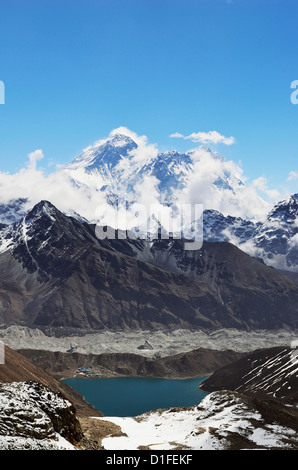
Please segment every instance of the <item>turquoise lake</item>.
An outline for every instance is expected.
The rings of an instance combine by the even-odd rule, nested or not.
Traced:
[[[205,377],[181,380],[175,380],[152,378],[144,378],[123,377],[119,378],[91,379],[66,379],[64,382],[80,393],[87,401],[107,416],[117,416],[121,417],[134,416],[150,411],[162,408],[166,408],[180,406],[190,406],[197,405],[208,394],[196,388],[205,380]]]

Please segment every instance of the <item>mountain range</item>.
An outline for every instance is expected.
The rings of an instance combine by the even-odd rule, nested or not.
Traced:
[[[105,328],[115,329],[136,328],[148,329],[160,327],[173,328],[265,328],[298,327],[298,286],[279,272],[227,242],[204,242],[201,250],[185,251],[183,240],[178,240],[110,239],[99,240],[96,236],[95,226],[65,215],[47,201],[41,201],[19,221],[3,227],[0,232],[0,319],[2,323],[23,323],[28,326],[44,326],[100,329]]]
[[[81,335],[110,330],[123,335],[128,331],[203,331],[210,335],[228,329],[245,335],[247,331],[295,331],[298,327],[298,194],[276,204],[262,220],[248,215],[244,217],[206,206],[203,214],[203,243],[200,249],[185,250],[186,238],[139,237],[132,231],[125,232],[116,226],[99,226],[97,221],[71,204],[62,210],[47,199],[33,201],[25,195],[0,204],[0,324],[5,330],[7,326],[47,332],[50,337],[68,334]],[[34,346],[17,352],[5,347],[5,363],[0,366],[0,448],[75,448],[136,449],[297,449],[297,350],[286,346],[264,349],[246,353],[237,353],[228,347],[219,351],[199,348],[167,357],[144,357],[140,350],[151,347],[147,341],[138,348],[138,354],[78,354],[74,347],[66,352],[40,350]],[[239,174],[217,154],[205,147],[181,154],[176,151],[161,153],[142,139],[126,133],[112,132],[110,137],[91,146],[62,170],[79,195],[88,193],[89,201],[105,201],[111,209],[123,205],[128,208],[135,202],[155,201],[167,207],[189,200],[204,181],[211,195],[240,204],[245,186]],[[100,374],[169,377],[180,378],[213,372],[200,388],[210,393],[198,406],[155,411],[133,418],[105,418],[78,394],[49,374],[60,377],[67,373],[75,375],[82,364],[94,367]],[[99,227],[108,237],[98,238]],[[202,220],[193,220],[198,228]],[[116,228],[116,237],[109,236]]]
[[[250,204],[244,204],[245,185],[234,166],[226,163],[221,156],[207,148],[203,147],[184,153],[173,151],[160,153],[155,146],[144,143],[144,139],[136,137],[124,128],[118,128],[108,137],[87,148],[84,152],[61,170],[77,191],[78,195],[87,196],[85,211],[81,208],[77,213],[76,203],[71,200],[59,210],[81,222],[98,223],[96,212],[99,203],[106,203],[112,207],[129,206],[134,203],[158,203],[164,206],[193,202],[203,204],[203,236],[205,241],[230,242],[251,256],[261,258],[267,265],[286,272],[298,273],[298,193],[272,207],[259,197]],[[0,205],[0,227],[20,221],[41,199],[34,201],[24,195]],[[247,216],[234,215],[233,208],[245,205]],[[260,218],[256,216],[260,205],[267,212],[267,216]],[[230,209],[220,210],[215,206],[225,205],[225,200],[231,202]],[[214,204],[209,201],[209,195]]]
[[[137,237],[135,232],[116,231],[116,238],[99,239],[97,235],[98,220],[89,220],[74,207],[65,212],[54,206],[51,201],[43,200],[32,206],[32,202],[25,196],[0,205],[0,322],[5,323],[23,323],[28,326],[47,326],[95,329],[110,328],[155,328],[160,326],[170,328],[271,328],[297,327],[298,291],[296,280],[298,269],[298,195],[293,195],[289,200],[278,203],[263,221],[227,215],[215,209],[205,209],[203,215],[203,247],[199,250],[184,250],[185,239],[165,239]],[[231,165],[226,165],[222,157],[205,147],[182,154],[176,151],[161,153],[153,146],[145,145],[144,139],[113,131],[109,137],[88,148],[63,169],[78,192],[88,189],[89,194],[98,194],[112,208],[124,202],[126,206],[138,202],[144,188],[153,199],[166,206],[179,202],[193,178],[198,176],[210,162],[220,168],[209,181],[209,189],[226,198],[227,194],[237,198],[244,184]],[[117,227],[101,227],[108,232]],[[198,225],[202,223],[201,219],[193,222]]]
[[[240,204],[244,183],[233,167],[226,166],[222,156],[204,147],[184,153],[174,151],[159,153],[153,149],[149,154],[128,135],[116,133],[112,133],[111,137],[89,148],[66,167],[77,186],[95,184],[97,188],[104,193],[108,202],[113,206],[121,201],[130,202],[143,200],[140,188],[144,183],[151,181],[149,197],[153,202],[157,199],[159,203],[166,205],[189,201],[199,203],[204,201],[204,197],[199,195],[208,180],[208,192],[215,194],[218,199],[232,198],[234,204],[234,199]],[[203,236],[205,241],[228,241],[252,256],[262,258],[266,264],[285,271],[298,272],[298,194],[294,194],[286,200],[282,200],[269,210],[267,216],[261,220],[256,217],[237,217],[208,207],[204,209]],[[198,192],[194,198],[190,199],[187,192]],[[263,200],[260,204],[267,208],[267,203]],[[193,183],[199,179],[197,186]]]

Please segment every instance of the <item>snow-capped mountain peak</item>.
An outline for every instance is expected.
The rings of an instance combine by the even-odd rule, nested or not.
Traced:
[[[123,157],[129,157],[129,153],[134,149],[137,148],[137,144],[128,136],[121,134],[116,134],[107,139],[99,141],[93,146],[86,148],[82,154],[73,160],[70,164],[66,166],[66,169],[73,170],[84,169],[87,173],[97,171],[105,176],[107,171],[103,171],[106,167],[110,169],[115,167]]]
[[[148,143],[145,137],[140,137],[124,128],[120,128],[111,133],[109,137],[100,141],[85,149],[83,153],[72,161],[65,169],[73,180],[76,186],[86,188],[92,184],[95,190],[99,190],[105,195],[107,202],[114,204],[116,201],[128,199],[132,202],[144,203],[144,196],[150,204],[153,200],[163,203],[172,203],[180,198],[179,193],[183,191],[192,193],[196,192],[200,200],[195,202],[202,203],[205,196],[194,188],[201,178],[203,185],[209,184],[211,192],[225,191],[234,197],[240,185],[243,185],[238,173],[233,174],[234,167],[226,164],[222,156],[212,151],[208,148],[202,147],[182,153],[175,150],[159,152],[156,146]],[[150,191],[148,187],[147,182],[150,182]]]
[[[51,183],[62,185],[51,201],[63,214],[72,215],[80,220],[105,225],[113,225],[109,222],[104,223],[96,210],[103,205],[124,208],[131,207],[134,202],[145,205],[147,210],[150,205],[156,204],[168,206],[183,204],[202,204],[204,209],[204,240],[209,241],[228,241],[249,254],[263,259],[266,264],[282,269],[298,271],[298,193],[276,204],[267,217],[270,205],[260,198],[254,190],[243,183],[241,169],[232,162],[226,162],[222,156],[206,147],[199,147],[183,153],[176,150],[160,152],[155,144],[149,144],[145,136],[139,136],[125,127],[121,127],[111,132],[109,136],[88,147],[68,165],[62,169],[57,177],[51,178]],[[42,199],[48,198],[53,191],[52,186],[50,191],[45,191],[46,195],[40,199],[18,198],[0,206],[0,224],[16,223],[25,217],[26,233],[29,234],[29,222],[42,214],[46,215],[50,227],[51,217],[55,218],[49,203],[42,202],[36,205],[32,214],[27,211]],[[9,246],[3,230],[1,252]],[[136,224],[127,226],[128,230],[134,230]],[[113,228],[124,228],[119,225]]]
[[[288,200],[284,200],[275,205],[271,212],[269,213],[268,218],[269,221],[274,221],[276,220],[280,222],[293,223],[294,220],[298,219],[298,194],[293,194],[295,195],[290,196]]]
[[[46,216],[51,219],[54,220],[56,213],[58,212],[56,208],[48,201],[42,200],[44,201],[41,201],[37,204],[29,211],[25,217],[25,222],[30,221],[30,220],[39,218],[42,216]]]

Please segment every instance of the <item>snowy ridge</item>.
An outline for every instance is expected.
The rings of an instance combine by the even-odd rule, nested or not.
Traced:
[[[263,222],[255,222],[243,219],[239,217],[226,217],[218,211],[210,210],[204,212],[204,239],[207,241],[227,241],[238,247],[249,255],[262,259],[267,265],[278,269],[287,271],[298,272],[298,196],[297,194],[290,197],[288,201],[283,201],[276,205]]]
[[[282,399],[286,397],[286,392],[292,389],[293,382],[297,380],[298,372],[297,350],[286,348],[275,355],[269,357],[265,361],[261,358],[252,362],[250,371],[242,377],[242,384],[234,390],[256,393],[263,391],[269,396]]]
[[[16,253],[23,247],[30,259],[30,262],[35,269],[39,269],[31,252],[31,244],[35,244],[37,241],[36,237],[38,225],[41,220],[43,221],[47,220],[47,225],[45,235],[49,234],[52,227],[56,220],[55,218],[57,211],[51,204],[46,201],[42,201],[23,216],[20,221],[11,224],[4,227],[0,231],[0,254],[8,251]],[[47,239],[41,241],[39,249],[44,248],[47,243]]]
[[[297,404],[298,390],[298,349],[293,345],[298,343],[295,339],[290,346],[278,346],[271,348],[269,347],[252,351],[240,359],[234,362],[214,371],[212,375],[205,380],[201,387],[205,391],[211,391],[229,389],[249,396],[267,400],[276,400],[281,403],[286,403]]]
[[[125,134],[126,130],[121,127],[118,132],[112,134],[109,138],[102,140],[94,145],[89,147],[69,164],[65,168],[77,186],[92,184],[97,184],[97,188],[106,194],[107,201],[113,201],[113,198],[140,202],[137,198],[140,187],[149,177],[160,203],[172,203],[177,191],[183,190],[189,182],[195,171],[195,165],[207,155],[212,160],[218,160],[223,158],[207,148],[201,147],[202,155],[198,156],[194,150],[186,153],[180,153],[175,150],[161,153],[153,146],[146,146],[142,140],[136,137]],[[214,186],[233,192],[236,187],[243,184],[241,180],[227,170],[221,177],[215,175],[213,181]]]

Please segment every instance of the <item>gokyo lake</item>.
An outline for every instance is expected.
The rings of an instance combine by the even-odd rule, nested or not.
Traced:
[[[64,382],[77,391],[91,404],[107,416],[117,416],[121,417],[134,416],[153,410],[174,407],[186,407],[196,405],[208,394],[198,389],[198,386],[204,381],[206,377],[178,380],[151,378],[120,377],[120,378],[83,379],[79,378],[65,379]]]

